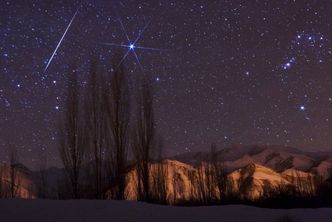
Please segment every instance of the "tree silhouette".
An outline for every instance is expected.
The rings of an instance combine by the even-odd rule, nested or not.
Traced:
[[[152,150],[154,146],[155,128],[154,116],[153,107],[153,100],[152,87],[151,80],[144,76],[141,81],[141,84],[138,93],[137,107],[136,120],[134,131],[133,142],[133,149],[134,157],[136,165],[136,169],[138,177],[137,187],[138,195],[138,199],[147,201],[150,200],[150,177],[149,164],[151,160],[151,156]]]
[[[115,183],[113,187],[113,194],[115,199],[124,199],[125,197],[126,174],[127,162],[128,140],[130,117],[130,100],[128,82],[126,73],[123,66],[113,65],[113,71],[109,82],[104,95],[104,99],[106,103],[106,115],[108,133],[107,137],[109,138],[108,143],[110,163],[112,177]],[[117,59],[114,64],[118,64]]]
[[[60,143],[59,150],[61,159],[65,169],[66,175],[70,182],[72,198],[79,198],[79,179],[80,175],[85,151],[85,147],[83,144],[83,134],[81,117],[80,106],[80,93],[79,84],[77,78],[76,72],[72,72],[69,78],[69,81],[67,87],[67,92],[65,104],[64,109],[64,118],[62,124],[60,128]]]

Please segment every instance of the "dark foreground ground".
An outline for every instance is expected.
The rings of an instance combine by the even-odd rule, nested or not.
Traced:
[[[81,222],[86,221],[97,222],[102,221],[113,222],[132,221],[145,222],[149,221],[164,222],[168,221],[173,222],[194,222],[198,221],[211,222],[217,221],[228,222],[265,222],[284,221],[279,219],[286,215],[292,218],[296,222],[305,222],[332,221],[332,209],[325,208],[317,209],[295,209],[287,210],[265,209],[239,205],[218,206],[198,207],[178,207],[162,206],[143,203],[122,201],[81,200],[69,200],[65,201],[47,200],[0,200],[0,222],[28,222],[41,222],[45,221],[50,222],[70,222],[77,221]]]

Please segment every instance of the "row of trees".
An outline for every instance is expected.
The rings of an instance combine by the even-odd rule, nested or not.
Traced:
[[[141,165],[134,162],[127,163],[128,167],[124,173],[124,177],[131,175],[140,179],[125,181],[124,187],[129,185],[125,183],[134,183],[134,190],[138,192],[134,195],[134,199],[166,204],[195,205],[227,204],[228,203],[251,204],[266,207],[309,207],[332,206],[331,198],[332,192],[331,179],[324,180],[317,176],[309,176],[303,177],[297,173],[290,175],[291,179],[289,184],[281,184],[277,186],[271,184],[265,180],[263,186],[259,187],[260,193],[259,198],[251,199],[249,194],[252,190],[254,169],[249,166],[244,171],[240,170],[240,178],[235,181],[229,177],[224,167],[222,162],[216,160],[215,146],[213,145],[211,151],[209,161],[200,163],[192,170],[178,171],[173,168],[170,161],[161,161],[162,157],[154,162],[149,159],[147,167],[149,182],[147,182],[149,189],[144,191],[144,178],[140,176],[142,171],[138,168]],[[66,178],[68,183],[49,193],[47,175],[50,175],[50,168],[46,174],[45,163],[41,164],[41,170],[37,171],[35,183],[36,187],[29,187],[25,181],[23,173],[24,168],[17,161],[16,153],[12,152],[10,164],[0,166],[0,198],[11,198],[20,197],[29,198],[33,196],[40,198],[104,198],[106,196],[96,197],[94,170],[96,168],[90,160],[84,160],[81,168],[77,194],[73,194],[73,190],[69,174]],[[108,193],[110,198],[119,199],[118,193],[118,185],[116,179],[108,178],[107,169],[108,164],[102,164],[102,171],[101,180],[106,193]],[[185,174],[188,180],[180,177]],[[190,189],[185,188],[189,181]],[[124,191],[124,199],[133,197],[126,196]],[[65,181],[58,181],[60,185]],[[162,146],[160,141],[158,147]],[[108,179],[111,183],[107,184]],[[161,157],[161,153],[157,156]]]
[[[149,167],[152,151],[155,146],[155,127],[153,111],[153,93],[151,81],[147,75],[137,78],[137,85],[129,85],[128,76],[123,66],[118,66],[117,60],[110,71],[103,74],[99,71],[96,63],[92,63],[87,82],[84,86],[80,86],[76,73],[71,73],[68,83],[64,114],[60,127],[60,155],[66,174],[66,180],[69,187],[71,198],[89,197],[94,198],[105,198],[107,193],[114,199],[125,199],[126,176],[129,165],[135,164],[139,181],[137,185],[140,200],[149,200]],[[132,88],[136,89],[132,96]]]

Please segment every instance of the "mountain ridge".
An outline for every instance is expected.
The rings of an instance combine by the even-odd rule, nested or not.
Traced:
[[[320,152],[318,155],[302,151],[297,149],[277,146],[243,145],[234,145],[221,150],[215,151],[212,158],[210,152],[203,152],[187,153],[179,155],[159,161],[154,161],[149,164],[149,168],[151,175],[155,175],[161,165],[168,172],[165,177],[167,196],[169,202],[188,200],[192,198],[201,198],[202,189],[202,184],[206,178],[215,161],[220,164],[219,170],[225,171],[227,181],[233,182],[230,189],[247,199],[256,199],[264,195],[266,187],[273,189],[287,185],[294,185],[294,181],[299,182],[311,179],[316,175],[322,176],[323,180],[329,178],[332,167],[332,156],[325,153],[323,157]],[[133,200],[137,200],[137,194],[135,190],[137,182],[135,171],[135,164],[129,168],[126,178],[126,191],[127,199]],[[52,167],[43,171],[47,176],[49,190],[58,190],[59,181],[59,177],[64,173],[64,169]],[[24,166],[20,166],[21,172],[19,175],[22,175],[27,184],[34,184],[36,188],[39,182],[38,179],[39,171],[31,171]],[[38,197],[36,189],[29,189],[35,192],[28,195],[20,195],[21,198]],[[213,187],[214,192],[216,193],[217,187]]]
[[[235,144],[214,152],[213,157],[215,160],[224,162],[225,166],[229,172],[243,167],[251,163],[258,163],[279,172],[292,168],[303,171],[311,171],[316,170],[318,174],[322,174],[322,176],[326,177],[328,173],[329,168],[332,168],[332,152],[314,152],[302,151],[294,147],[278,146],[274,145],[270,146],[262,145],[237,145]],[[183,153],[169,158],[175,160],[191,165],[195,165],[201,162],[211,162],[211,152],[194,152],[192,153]]]

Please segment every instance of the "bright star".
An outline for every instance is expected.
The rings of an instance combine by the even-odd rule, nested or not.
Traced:
[[[305,110],[305,106],[301,105],[303,106],[300,106],[300,110],[303,111]]]
[[[290,68],[291,64],[289,62],[283,65],[283,69],[285,70],[289,68]]]
[[[120,18],[119,21],[119,22],[123,31],[128,42],[128,44],[124,44],[108,43],[100,43],[106,45],[121,47],[123,48],[127,48],[127,52],[124,55],[119,64],[120,66],[122,63],[126,58],[130,52],[131,51],[132,51],[134,55],[136,60],[140,67],[143,72],[144,72],[144,70],[142,66],[138,56],[135,50],[137,49],[146,50],[150,50],[161,51],[164,49],[153,48],[149,47],[137,46],[136,44],[140,39],[145,30],[147,29],[150,23],[150,21],[140,30],[135,40],[133,41],[131,41],[127,32],[121,20]]]
[[[291,69],[292,64],[294,64],[296,60],[295,57],[292,57],[292,58],[287,61],[287,62],[282,65],[282,68],[285,70],[289,69],[290,67]]]

